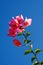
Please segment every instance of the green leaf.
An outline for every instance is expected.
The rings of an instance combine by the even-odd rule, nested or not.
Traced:
[[[30,43],[31,41],[32,40],[27,40],[27,43]]]
[[[31,59],[32,63],[36,58],[34,55]]]
[[[38,65],[39,63],[37,61],[32,64],[34,65]]]
[[[26,35],[26,37],[30,35],[30,32],[27,32]]]
[[[26,40],[25,38],[24,43],[30,43],[32,41],[30,40]]]
[[[24,43],[27,43],[27,40],[25,38]]]
[[[27,54],[31,53],[33,51],[29,49],[30,50],[26,50],[24,54],[26,55]]]
[[[36,54],[42,51],[40,50],[42,49],[36,49],[35,52]]]
[[[19,34],[18,32],[18,36],[19,36],[23,34],[21,31]]]
[[[43,65],[43,61],[41,61],[40,64]]]

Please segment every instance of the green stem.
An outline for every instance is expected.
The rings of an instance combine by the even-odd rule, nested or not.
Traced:
[[[32,52],[36,58],[37,62],[40,63],[36,55],[32,49]]]
[[[40,63],[37,57],[35,52],[34,52],[31,48],[32,52],[36,58],[36,60],[38,63],[39,65]],[[27,41],[27,38],[23,32],[23,35]]]
[[[27,38],[24,33],[22,35],[24,36],[27,41]]]
[[[39,65],[40,63],[37,57],[35,52],[34,52],[31,48],[32,52],[36,58],[36,60],[38,63]],[[24,33],[22,35],[24,36],[27,41],[27,38]],[[25,46],[24,44],[23,46]]]

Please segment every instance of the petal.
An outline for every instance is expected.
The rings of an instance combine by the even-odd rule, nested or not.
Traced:
[[[19,40],[15,39],[13,41],[15,46],[21,46],[21,42]]]
[[[17,35],[16,29],[15,31],[11,28],[9,28],[8,32],[8,36],[9,36],[13,37]]]
[[[27,19],[27,17],[24,22],[24,27],[30,26],[32,22],[32,19],[31,18]]]
[[[12,19],[15,23],[18,23],[17,18],[16,20],[13,16]]]
[[[24,19],[24,18],[22,14],[21,15],[21,19],[25,20]]]
[[[18,28],[18,23],[17,19],[14,19],[14,16],[9,23],[10,27],[12,27],[14,30]]]
[[[16,20],[17,19],[19,24],[21,24],[22,23],[24,19],[22,15],[18,16],[16,16]]]
[[[14,16],[11,20],[10,22],[9,20],[9,25],[12,26],[13,25],[17,25],[18,23],[17,19],[14,19]]]
[[[20,16],[16,16],[16,19],[20,19],[24,20],[22,13]]]
[[[15,23],[18,24],[18,20],[16,19],[15,18]]]

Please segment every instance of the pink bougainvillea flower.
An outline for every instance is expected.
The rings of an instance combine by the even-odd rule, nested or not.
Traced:
[[[24,22],[24,27],[30,26],[32,22],[32,19],[30,18],[28,19],[27,17]]]
[[[8,35],[13,37],[14,36],[18,35],[17,34],[17,33],[25,31],[24,30],[21,22],[23,21],[23,16],[22,15],[20,16],[16,16],[16,20],[13,16],[10,22],[9,23],[9,27],[10,29],[8,31]]]
[[[17,31],[16,33],[15,30],[11,28],[9,28],[8,33],[8,35],[13,37],[17,35]]]
[[[21,42],[19,40],[15,39],[13,41],[15,46],[22,46]]]
[[[17,19],[19,24],[23,23],[24,18],[23,17],[21,14],[20,16],[16,16],[16,20]]]
[[[18,27],[18,22],[16,18],[15,20],[13,16],[11,20],[9,23],[10,27],[14,28],[12,29],[17,29]]]
[[[20,32],[24,32],[25,31],[25,27],[30,26],[32,22],[32,20],[33,19],[29,18],[30,19],[26,18],[25,21],[22,15],[18,16],[17,16],[14,18],[13,16],[9,23],[9,26],[8,35],[14,37],[15,36]]]

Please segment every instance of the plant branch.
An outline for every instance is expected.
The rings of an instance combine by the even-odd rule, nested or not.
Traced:
[[[36,59],[39,64],[39,61],[36,55],[32,49],[32,52],[36,58]]]

